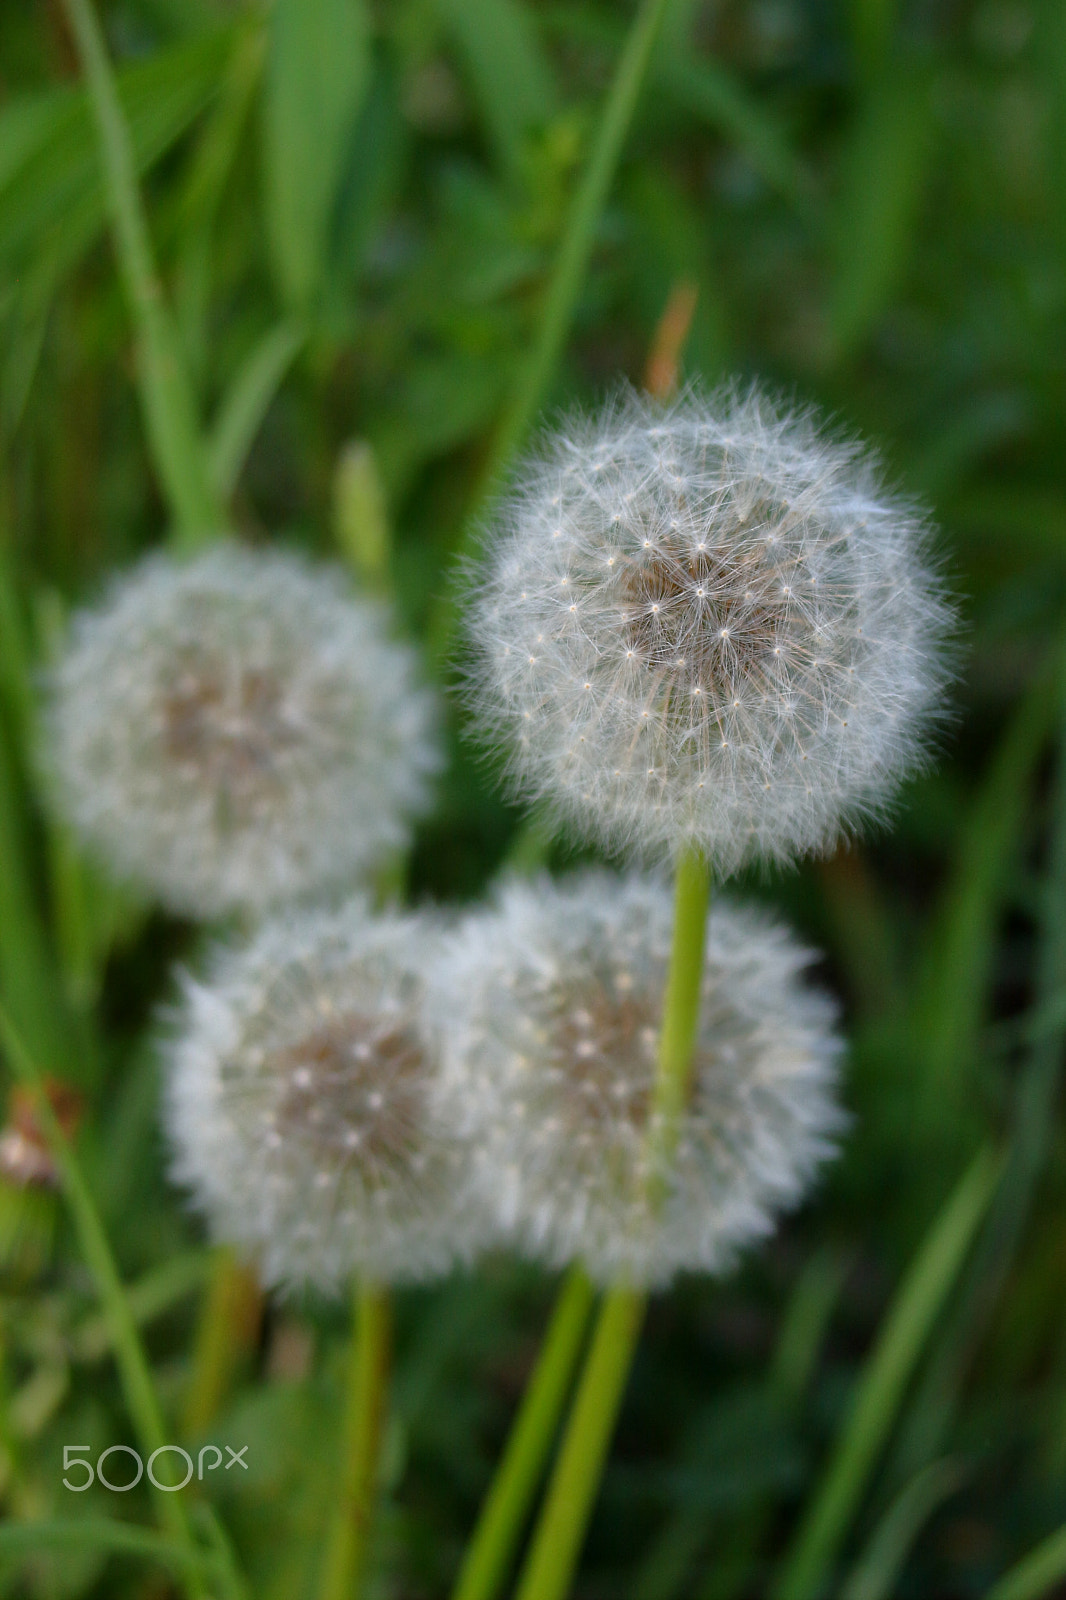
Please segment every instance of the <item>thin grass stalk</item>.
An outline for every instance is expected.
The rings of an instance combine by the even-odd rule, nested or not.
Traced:
[[[1039,1600],[1053,1591],[1066,1576],[1066,1526],[1058,1530],[1034,1549],[986,1592],[985,1600]]]
[[[116,251],[137,334],[139,387],[150,446],[176,526],[177,542],[192,546],[224,526],[224,507],[211,485],[192,384],[185,365],[176,330],[156,269],[137,179],[132,147],[99,22],[90,0],[63,0],[63,6],[76,46],[98,130],[105,188],[113,223]]]
[[[356,1600],[361,1590],[378,1481],[380,1452],[386,1410],[391,1351],[391,1301],[387,1288],[361,1281],[355,1289],[343,1437],[342,1483],[328,1539],[319,1600]]]
[[[211,1271],[202,1304],[193,1351],[191,1380],[186,1398],[182,1426],[184,1436],[194,1439],[202,1436],[219,1413],[243,1359],[256,1347],[264,1298],[256,1274],[226,1246],[218,1246],[212,1253]]]
[[[516,1600],[562,1600],[574,1575],[639,1338],[647,1297],[645,1291],[622,1281],[605,1295],[560,1451],[516,1592]],[[693,1054],[698,1028],[710,887],[708,866],[700,852],[688,851],[679,858],[676,875],[674,929],[658,1053],[658,1067],[649,1120],[649,1166],[652,1204],[662,1201],[666,1173],[675,1149],[681,1118],[690,1088]]]
[[[810,1600],[821,1594],[881,1452],[898,1415],[903,1395],[935,1320],[942,1310],[1000,1178],[1002,1163],[987,1149],[980,1151],[938,1215],[889,1310],[873,1352],[865,1366],[850,1414],[819,1486],[808,1505],[795,1541],[770,1592],[770,1600]]]
[[[14,1072],[32,1095],[37,1120],[55,1161],[83,1252],[110,1327],[113,1349],[126,1403],[139,1445],[147,1458],[168,1444],[162,1413],[153,1385],[150,1368],[106,1233],[79,1163],[58,1122],[45,1093],[41,1069],[25,1046],[6,1012],[0,1008],[0,1040]],[[205,1590],[197,1575],[203,1554],[194,1537],[185,1509],[175,1493],[153,1488],[159,1522],[170,1538],[187,1552],[190,1569],[187,1587],[192,1600],[202,1600]],[[168,1471],[169,1456],[163,1456],[159,1476]]]
[[[1002,1182],[947,1327],[917,1395],[898,1455],[900,1476],[910,1475],[941,1451],[964,1380],[1012,1268],[1054,1132],[1053,1109],[1060,1085],[1063,1042],[1066,1037],[1066,1015],[1030,1042],[1027,1059],[1018,1077],[1013,1112],[1013,1128]],[[1020,805],[1049,731],[1058,732],[1047,877],[1040,915],[1041,931],[1033,1010],[1037,1016],[1052,1012],[1056,1001],[1066,988],[1066,645],[1055,649],[1051,679],[1040,677],[1017,711],[1014,725],[1029,730],[1018,784]],[[1005,768],[1004,752],[1016,740],[1013,727],[995,764],[991,781]]]
[[[15,577],[14,563],[8,548],[9,529],[5,513],[0,505],[0,994],[36,1057],[50,1060],[79,1059],[61,992],[50,942],[33,883],[24,796],[26,770],[30,765],[33,724],[32,671]]]
[[[478,515],[504,479],[544,398],[569,334],[582,284],[593,249],[596,228],[614,178],[657,37],[671,0],[642,0],[626,40],[582,178],[575,193],[548,286],[534,342],[511,399],[496,430],[456,554],[463,560],[473,551]],[[428,637],[430,652],[439,660],[446,657],[454,636],[457,619],[456,595],[444,596],[431,618]]]
[[[910,1480],[888,1508],[875,1528],[863,1552],[841,1590],[840,1600],[891,1600],[913,1546],[929,1519],[962,1484],[964,1473],[957,1459],[946,1458],[929,1464]]]
[[[575,1266],[569,1271],[557,1301],[538,1359],[468,1549],[453,1594],[453,1600],[495,1600],[507,1577],[516,1546],[541,1478],[570,1388],[593,1304],[593,1289],[581,1267]]]

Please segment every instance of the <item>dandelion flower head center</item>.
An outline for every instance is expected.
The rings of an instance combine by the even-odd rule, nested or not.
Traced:
[[[436,1067],[405,989],[383,993],[374,970],[362,973],[341,961],[332,969],[328,948],[322,970],[313,973],[295,966],[269,980],[247,1018],[241,1038],[220,1066],[221,1093],[241,1116],[242,1124],[258,1128],[256,1140],[264,1160],[282,1173],[314,1170],[317,1183],[370,1193],[385,1186],[404,1187],[415,1181],[423,1165],[430,1087]]]
[[[272,1127],[282,1140],[295,1137],[310,1145],[322,1160],[344,1166],[357,1163],[370,1183],[383,1172],[408,1163],[417,1144],[415,1134],[421,1114],[426,1064],[423,1045],[412,1030],[394,1019],[356,1013],[341,1013],[264,1063],[264,1069],[282,1084]]]
[[[301,743],[302,730],[297,719],[286,708],[278,676],[263,668],[246,668],[227,671],[225,663],[209,658],[189,659],[161,700],[165,752],[174,763],[231,800],[249,801],[275,777],[278,758]]]
[[[547,1061],[546,1088],[558,1091],[558,1104],[572,1136],[580,1145],[601,1139],[606,1128],[616,1127],[626,1140],[642,1134],[646,1126],[655,1071],[657,1043],[657,1018],[647,997],[635,994],[632,974],[626,971],[597,973],[590,981],[562,983],[545,996]]]
[[[694,720],[688,697],[707,696],[695,719],[717,723],[752,697],[762,701],[801,661],[810,661],[810,637],[816,587],[802,543],[795,539],[796,518],[768,487],[753,483],[739,500],[731,496],[727,504],[689,506],[682,497],[666,508],[637,506],[628,541],[616,561],[622,658],[647,675],[649,699],[670,722]]]

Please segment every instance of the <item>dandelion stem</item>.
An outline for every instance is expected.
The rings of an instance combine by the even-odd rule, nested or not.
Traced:
[[[658,1055],[658,1072],[652,1100],[651,1128],[654,1153],[660,1163],[672,1157],[691,1082],[693,1051],[698,1028],[701,986],[704,966],[710,883],[707,863],[698,851],[688,851],[679,858],[676,875],[674,932]]]
[[[116,252],[137,333],[139,384],[149,442],[176,524],[178,538],[185,543],[197,542],[223,525],[225,510],[211,483],[192,384],[183,358],[177,333],[156,269],[137,179],[133,151],[102,33],[91,0],[62,0],[80,58],[97,127],[106,194],[113,221]]]
[[[561,1600],[569,1588],[602,1472],[638,1339],[646,1300],[645,1292],[620,1284],[609,1291],[604,1298],[562,1446],[515,1600]]]
[[[622,1282],[605,1295],[558,1458],[516,1594],[516,1600],[561,1600],[569,1588],[599,1485],[643,1320],[646,1293]],[[692,1055],[697,1032],[709,902],[709,870],[701,854],[690,850],[679,858],[676,877],[674,930],[650,1120],[651,1167],[656,1188],[652,1202],[660,1201],[664,1164],[672,1157],[691,1080]]]
[[[262,1292],[255,1274],[223,1245],[213,1252],[211,1271],[202,1303],[193,1354],[192,1373],[185,1404],[183,1431],[188,1438],[199,1438],[218,1414],[242,1358],[255,1344],[262,1311]]]
[[[358,1284],[354,1295],[354,1316],[348,1368],[346,1410],[343,1427],[343,1457],[341,1490],[328,1540],[320,1600],[357,1600],[365,1563],[376,1485],[386,1403],[391,1346],[391,1308],[387,1289],[365,1281]]]
[[[461,1569],[452,1600],[494,1600],[506,1578],[515,1547],[544,1468],[577,1363],[593,1302],[593,1290],[583,1270],[576,1266],[570,1269],[557,1300],[544,1342]]]
[[[0,1040],[14,1072],[33,1097],[35,1116],[56,1163],[84,1255],[109,1324],[114,1352],[125,1399],[138,1441],[146,1459],[168,1443],[160,1406],[154,1389],[149,1365],[106,1233],[77,1158],[62,1131],[45,1093],[43,1072],[24,1045],[6,1012],[0,1007]],[[173,1491],[155,1490],[159,1521],[170,1538],[187,1552],[189,1567],[185,1588],[197,1600],[206,1593],[198,1572],[204,1558],[178,1496]],[[162,1456],[155,1468],[156,1477],[164,1478],[171,1465],[169,1455]]]

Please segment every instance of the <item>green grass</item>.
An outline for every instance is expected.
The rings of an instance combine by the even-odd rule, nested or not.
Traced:
[[[200,936],[108,886],[48,816],[34,734],[38,685],[72,607],[148,547],[231,528],[253,542],[275,537],[364,566],[448,680],[462,655],[451,610],[451,560],[473,547],[484,498],[542,412],[639,378],[658,317],[679,280],[700,290],[683,376],[760,375],[876,441],[894,481],[928,501],[965,615],[954,712],[935,772],[912,782],[892,820],[845,856],[740,886],[779,905],[825,954],[852,1043],[845,1095],[855,1120],[842,1157],[812,1200],[726,1282],[690,1281],[653,1300],[575,1592],[656,1600],[752,1600],[761,1595],[1023,1600],[1062,1581],[1066,1516],[1066,1152],[1059,1099],[1066,991],[1065,426],[1060,392],[1066,337],[1066,33],[1058,0],[820,6],[507,0],[279,0],[271,16],[212,0],[73,1],[0,9],[0,995],[5,1083],[29,1062],[85,1095],[68,1195],[0,1188],[0,1596],[133,1600],[169,1581],[286,1600],[314,1592],[341,1439],[347,1312],[317,1301],[269,1308],[256,1361],[243,1364],[205,1437],[248,1450],[249,1473],[213,1475],[158,1532],[146,1482],[124,1496],[63,1489],[63,1447],[174,1437],[187,1400],[204,1263],[196,1230],[165,1179],[150,1036],[176,961],[196,962]],[[543,1330],[556,1285],[501,1258],[468,1278],[396,1296],[394,1385],[368,1571],[373,1594],[429,1600],[449,1593]],[[477,896],[509,854],[573,863],[569,844],[536,839],[473,754],[452,696],[452,762],[407,868],[407,893],[452,902]],[[116,73],[111,96],[86,28],[96,14]],[[1003,1152],[993,1195],[981,1150]]]

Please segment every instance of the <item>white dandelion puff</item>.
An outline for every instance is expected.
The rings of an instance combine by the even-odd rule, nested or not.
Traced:
[[[691,1090],[672,1156],[664,1161],[650,1121],[659,1029],[671,942],[672,912],[669,890],[654,878],[588,873],[565,883],[513,883],[503,889],[495,909],[471,916],[443,956],[435,978],[449,1012],[445,1049],[446,1101],[476,1153],[475,1179],[520,1247],[555,1266],[580,1258],[595,1279],[662,1286],[681,1270],[722,1271],[741,1248],[771,1231],[775,1213],[797,1203],[846,1122],[833,1096],[841,1047],[832,1001],[802,981],[811,956],[785,928],[761,912],[720,902],[711,910]]]
[[[432,697],[417,684],[414,652],[388,638],[388,612],[378,603],[349,596],[340,570],[313,567],[293,553],[219,545],[184,565],[157,554],[117,581],[101,605],[74,616],[68,648],[52,676],[46,754],[59,804],[80,835],[116,873],[152,890],[169,908],[201,917],[247,909],[349,883],[408,840],[408,819],[426,806],[429,776],[440,767]]]
[[[632,845],[650,854],[697,848],[724,874],[757,857],[783,860],[831,846],[840,833],[881,809],[924,756],[949,675],[944,646],[954,615],[928,554],[928,529],[916,509],[883,489],[870,454],[818,431],[810,415],[785,413],[758,393],[728,389],[706,398],[690,394],[666,408],[629,393],[595,418],[571,418],[527,464],[497,520],[472,608],[471,628],[479,659],[471,678],[471,701],[482,730],[512,748],[515,786],[609,847]]]
[[[473,1255],[488,1235],[485,1213],[471,1198],[466,1151],[439,1123],[439,1049],[425,1006],[425,973],[434,960],[440,933],[435,924],[417,915],[372,915],[360,899],[338,910],[295,913],[264,923],[248,947],[219,952],[205,982],[186,979],[184,1001],[167,1040],[166,1125],[174,1153],[173,1177],[190,1189],[214,1236],[254,1254],[266,1284],[336,1290],[356,1272],[382,1282],[414,1281],[437,1275]]]

